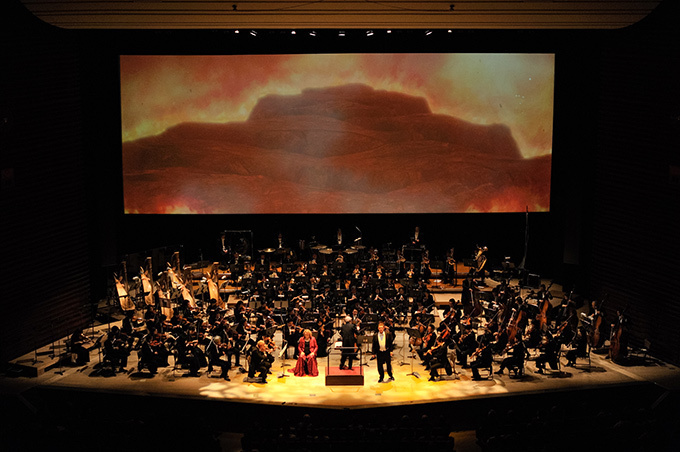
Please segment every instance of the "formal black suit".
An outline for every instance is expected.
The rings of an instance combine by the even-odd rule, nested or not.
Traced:
[[[391,360],[391,353],[394,348],[394,336],[388,331],[384,331],[384,345],[383,350],[381,350],[379,333],[377,333],[373,336],[372,347],[372,353],[376,355],[378,366],[379,378],[380,382],[384,380],[385,367],[390,378],[393,379]]]
[[[355,325],[351,322],[347,322],[342,326],[341,330],[342,344],[343,348],[348,347],[353,347],[358,344],[357,337],[358,333]],[[346,361],[348,360],[348,368],[352,370],[352,363],[354,358],[355,350],[347,349],[343,349],[341,357],[340,368],[344,367]]]
[[[266,377],[270,368],[272,364],[268,354],[256,347],[251,354],[251,359],[248,376],[250,378],[254,378],[255,374],[259,372],[259,376],[264,384],[266,381]]]

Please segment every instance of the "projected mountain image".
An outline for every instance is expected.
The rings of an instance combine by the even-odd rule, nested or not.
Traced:
[[[123,143],[124,188],[126,213],[315,213],[488,212],[545,211],[549,209],[551,155],[532,158],[523,158],[509,128],[501,124],[478,125],[449,116],[432,113],[425,99],[396,92],[376,90],[366,85],[353,84],[338,87],[307,89],[296,95],[271,95],[261,98],[246,121],[222,124],[188,123],[179,124],[156,136]]]

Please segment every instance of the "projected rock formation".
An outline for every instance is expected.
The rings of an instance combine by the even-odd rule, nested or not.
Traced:
[[[500,124],[479,126],[450,116],[433,114],[424,99],[393,92],[375,90],[365,85],[347,85],[338,87],[305,90],[299,95],[285,96],[271,95],[263,97],[253,109],[247,121],[223,124],[183,123],[157,135],[123,144],[125,204],[127,213],[307,213],[496,212],[549,210],[551,156],[523,159],[508,127]]]

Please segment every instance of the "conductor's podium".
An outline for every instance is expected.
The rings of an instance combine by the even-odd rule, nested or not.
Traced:
[[[364,386],[364,378],[362,362],[362,352],[360,347],[354,353],[354,347],[342,347],[341,342],[338,342],[332,347],[327,359],[325,382],[325,386],[343,386],[347,385],[354,386]],[[349,351],[353,351],[355,356],[352,369],[340,369],[338,365],[330,366],[331,355],[335,356],[333,362],[338,362],[343,350]]]

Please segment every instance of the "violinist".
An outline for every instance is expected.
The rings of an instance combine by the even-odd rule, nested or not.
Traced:
[[[537,373],[544,374],[546,362],[552,370],[557,371],[558,369],[558,359],[559,345],[553,335],[548,332],[546,332],[542,340],[540,347],[540,354],[536,359],[535,363],[536,365]]]
[[[317,321],[318,339],[317,337],[318,348],[317,357],[326,357],[328,352],[328,348],[333,335],[332,324],[333,322],[327,314],[322,313]]]
[[[266,344],[262,339],[256,343],[256,347],[251,354],[251,359],[249,368],[248,377],[251,379],[255,378],[255,374],[259,373],[260,382],[266,384],[267,382],[266,378],[273,362],[268,350]]]
[[[143,320],[134,317],[134,311],[126,311],[121,324],[121,331],[129,338],[131,346],[135,342],[139,342],[148,332],[147,327]],[[140,345],[137,345],[133,348],[138,349]]]
[[[468,357],[478,349],[474,330],[471,325],[463,324],[463,329],[456,339],[458,350],[457,356],[459,365],[463,368],[468,368]]]
[[[199,377],[198,371],[202,365],[207,364],[203,351],[198,346],[197,335],[194,328],[187,333],[181,332],[176,340],[177,358],[178,362],[184,367],[188,367],[189,371],[189,376],[194,377]]]
[[[231,357],[228,353],[228,349],[233,347],[228,340],[223,344],[220,336],[214,336],[207,345],[206,352],[208,359],[208,372],[211,373],[216,365],[221,368],[221,372],[220,377],[229,382],[230,380],[228,373],[231,367]]]
[[[286,325],[283,330],[283,339],[282,343],[281,348],[285,350],[282,356],[284,356],[284,359],[288,357],[288,349],[294,349],[293,356],[297,360],[298,353],[296,345],[299,341],[300,337],[300,328],[295,326],[295,320],[289,319]]]
[[[417,352],[422,361],[422,365],[425,365],[427,369],[429,366],[429,362],[432,356],[430,354],[426,353],[435,345],[437,336],[435,330],[434,324],[430,323],[427,327],[426,332],[420,347]]]
[[[454,373],[450,362],[448,358],[448,347],[444,337],[439,336],[436,341],[435,345],[427,352],[431,357],[429,361],[430,377],[428,381],[435,381],[439,378],[439,374],[438,370],[443,368],[447,375],[451,376]]]
[[[480,368],[484,369],[487,368],[492,372],[493,357],[491,345],[487,340],[487,336],[483,335],[479,342],[475,351],[470,357],[475,359],[470,364],[470,368],[472,372],[472,380],[477,381],[482,379],[479,373]]]
[[[146,366],[152,374],[156,374],[158,367],[164,367],[168,365],[168,352],[161,341],[160,335],[156,337],[155,332],[152,328],[149,333],[142,338],[140,350],[138,354],[139,359],[138,364],[138,370],[140,371]]]
[[[118,367],[120,372],[124,371],[127,365],[127,361],[129,354],[129,350],[127,347],[127,339],[121,332],[118,326],[113,326],[104,342],[104,357],[113,364],[114,368]]]
[[[520,338],[516,338],[514,342],[509,344],[504,351],[504,353],[509,353],[509,356],[502,360],[499,370],[495,373],[498,375],[503,375],[504,369],[512,370],[515,374],[515,376],[519,376],[523,375],[524,363],[528,356],[528,352],[524,343]]]

